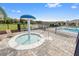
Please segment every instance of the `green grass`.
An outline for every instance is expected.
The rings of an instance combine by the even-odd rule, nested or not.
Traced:
[[[17,30],[17,24],[9,24],[9,29],[12,30]],[[7,24],[0,24],[0,31],[3,31],[7,29]],[[21,24],[21,28],[23,28],[27,27],[26,23],[25,25]]]

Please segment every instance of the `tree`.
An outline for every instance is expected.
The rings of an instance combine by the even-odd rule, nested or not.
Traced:
[[[7,24],[8,22],[9,17],[8,19],[7,16],[7,15],[5,11],[1,6],[0,8],[0,12],[3,16],[4,21],[7,25],[7,29],[9,29],[9,25]]]
[[[12,21],[12,18],[8,17],[6,17],[6,19],[7,29],[9,29],[9,25]]]
[[[2,7],[0,7],[0,11],[4,16],[4,20],[6,20],[7,15],[5,11]]]

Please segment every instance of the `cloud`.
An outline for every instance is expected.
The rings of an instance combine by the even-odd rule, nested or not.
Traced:
[[[17,12],[14,10],[12,10],[12,12]]]
[[[12,10],[13,13],[21,13],[21,10]]]
[[[21,11],[19,10],[17,10],[17,13],[21,13]]]
[[[74,4],[70,7],[73,9],[74,9],[78,8],[79,4],[77,3]]]
[[[73,9],[77,8],[77,6],[71,6],[72,10]]]
[[[49,3],[44,6],[46,7],[52,8],[56,7],[60,7],[63,6],[59,3]]]

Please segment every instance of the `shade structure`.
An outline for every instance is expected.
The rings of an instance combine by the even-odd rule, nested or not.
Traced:
[[[26,20],[26,19],[37,19],[34,16],[31,15],[23,15],[20,17],[20,19],[25,19]],[[25,18],[27,18],[25,19]]]
[[[28,24],[28,39],[30,39],[30,20],[32,19],[36,19],[34,16],[30,15],[22,15],[20,18],[20,19],[27,20]]]

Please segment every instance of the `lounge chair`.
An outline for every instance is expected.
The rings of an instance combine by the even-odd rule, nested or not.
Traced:
[[[9,38],[13,37],[13,32],[12,34],[11,30],[6,30],[7,36],[7,38]]]

